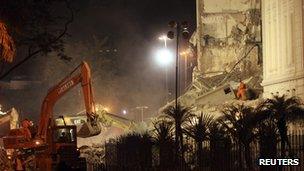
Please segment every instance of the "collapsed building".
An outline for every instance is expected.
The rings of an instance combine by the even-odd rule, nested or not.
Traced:
[[[189,42],[196,48],[197,66],[193,69],[191,86],[185,93],[179,97],[179,102],[183,105],[191,107],[198,112],[205,111],[209,113],[218,113],[223,104],[244,104],[254,106],[258,103],[260,99],[282,94],[303,98],[304,92],[303,29],[303,2],[300,0],[286,0],[282,1],[270,0],[223,0],[219,1],[209,0],[196,0],[197,23],[197,27]],[[238,100],[235,94],[241,81],[246,84],[247,89],[246,93],[247,101]],[[174,101],[165,106],[172,105]]]
[[[4,113],[5,112],[0,111],[0,112],[4,114],[0,114],[0,148],[4,147],[3,146],[2,137],[7,135],[11,129],[15,129],[18,128],[19,124],[19,115],[16,109],[14,108],[13,108],[8,111]]]

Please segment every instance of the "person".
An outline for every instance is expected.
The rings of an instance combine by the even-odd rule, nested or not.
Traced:
[[[241,100],[246,100],[247,98],[246,97],[246,93],[247,87],[246,89],[246,84],[244,83],[240,80],[239,86],[237,92],[237,98]]]
[[[30,129],[30,128],[32,125],[32,121],[31,121],[28,119],[24,119],[21,123],[21,129],[23,133],[23,134],[28,141],[31,140],[32,136]]]
[[[60,138],[59,136],[59,141],[62,142],[67,142],[68,141],[67,136],[65,132],[62,132]]]

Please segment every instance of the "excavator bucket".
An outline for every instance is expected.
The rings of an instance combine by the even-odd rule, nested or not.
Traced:
[[[77,136],[83,138],[85,138],[95,136],[100,134],[101,132],[101,127],[99,123],[97,122],[93,122],[87,121],[89,122],[84,123],[81,127],[77,133]]]

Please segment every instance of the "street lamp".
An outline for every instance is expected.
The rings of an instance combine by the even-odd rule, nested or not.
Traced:
[[[159,64],[163,65],[167,65],[172,62],[173,56],[171,52],[167,49],[161,49],[157,51],[156,54],[156,59]]]
[[[167,48],[167,40],[169,40],[167,36],[165,35],[160,36],[158,39],[164,41],[165,48]]]
[[[141,120],[143,123],[143,119],[144,111],[145,109],[149,109],[148,108],[147,106],[137,106],[136,109],[141,110]]]
[[[169,23],[169,27],[173,29],[175,29],[175,34],[172,30],[167,33],[167,37],[170,39],[174,39],[172,38],[176,37],[176,67],[175,85],[175,107],[177,110],[178,102],[178,74],[179,56],[179,37],[181,32],[183,38],[186,39],[189,37],[188,27],[188,23],[186,22],[185,21],[180,23],[176,21],[170,21]],[[176,33],[176,36],[175,35]]]

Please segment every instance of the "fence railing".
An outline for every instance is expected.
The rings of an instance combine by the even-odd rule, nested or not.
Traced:
[[[291,131],[288,135],[291,149],[287,149],[288,158],[300,158],[300,166],[258,166],[257,162],[259,158],[263,158],[265,148],[258,139],[250,144],[250,160],[252,167],[249,169],[246,161],[245,150],[243,146],[236,142],[231,142],[225,145],[220,142],[216,144],[208,141],[203,142],[202,162],[198,169],[197,162],[197,147],[195,141],[189,137],[185,137],[184,142],[185,146],[184,159],[184,164],[174,168],[174,170],[204,170],[208,171],[223,170],[231,171],[256,170],[260,170],[262,171],[267,170],[297,171],[304,171],[304,131]],[[105,143],[105,164],[101,167],[95,165],[93,170],[117,170],[164,170],[160,165],[160,160],[161,160],[158,148],[153,145],[146,145],[142,148],[137,142],[137,147],[132,146],[132,143],[128,144],[130,146],[123,146],[123,150],[118,144],[118,142],[113,141]],[[278,138],[275,145],[271,151],[271,158],[281,158],[281,144]]]

